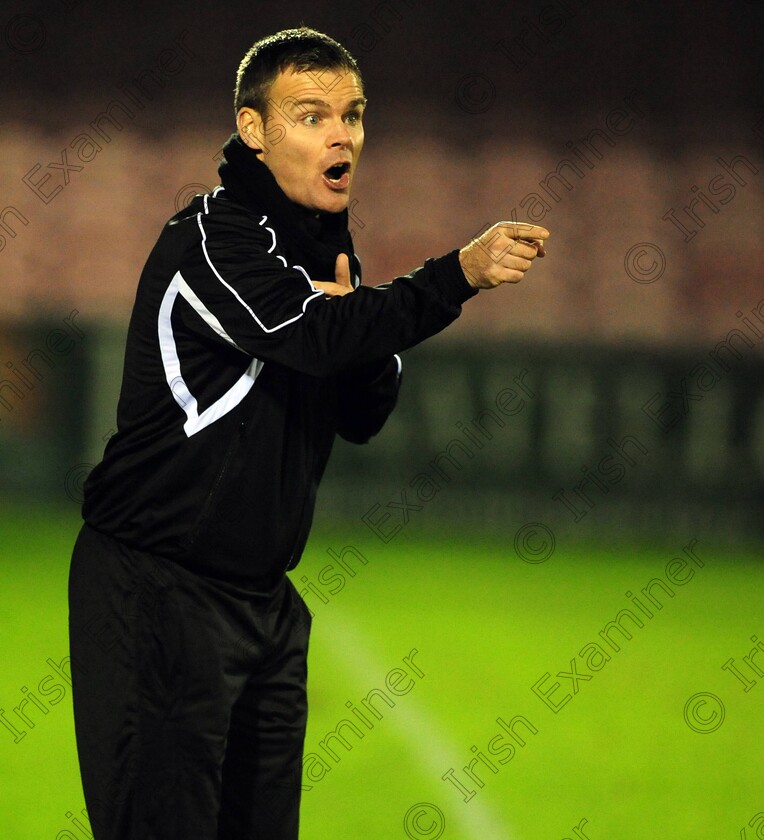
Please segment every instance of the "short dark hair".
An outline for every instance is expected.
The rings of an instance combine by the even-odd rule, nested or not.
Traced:
[[[269,90],[279,73],[291,68],[298,72],[317,70],[345,70],[356,75],[363,89],[363,81],[356,61],[346,48],[330,37],[316,30],[302,26],[298,28],[283,30],[256,41],[243,58],[238,69],[234,103],[236,115],[242,107],[250,107],[256,110],[264,117],[267,111]]]

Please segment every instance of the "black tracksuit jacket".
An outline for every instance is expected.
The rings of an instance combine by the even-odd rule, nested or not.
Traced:
[[[213,193],[198,197],[165,225],[142,273],[129,327],[116,433],[108,442],[103,459],[86,481],[83,517],[89,525],[128,546],[168,558],[199,574],[252,586],[275,581],[298,562],[308,536],[318,487],[336,435],[363,444],[381,428],[396,401],[400,369],[397,353],[440,331],[459,315],[462,303],[475,293],[465,279],[455,251],[381,287],[359,286],[347,296],[326,298],[290,253],[289,232],[252,204],[232,199],[231,191],[219,186]],[[354,259],[356,285],[360,280],[360,264]]]

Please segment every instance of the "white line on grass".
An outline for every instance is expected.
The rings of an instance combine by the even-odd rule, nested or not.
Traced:
[[[399,730],[399,734],[427,775],[440,779],[445,769],[451,766],[454,756],[464,750],[451,742],[447,735],[433,726],[426,712],[414,707],[415,699],[407,697],[390,717],[391,725]],[[369,679],[378,680],[387,670],[372,652],[372,645],[363,638],[363,633],[335,606],[330,620],[322,621],[318,633],[330,647],[334,660],[340,662],[358,685],[366,685]],[[476,798],[467,803],[461,802],[446,812],[446,838],[458,836],[464,840],[515,840],[515,836],[489,808]],[[458,833],[447,831],[450,820],[459,824]],[[353,657],[347,654],[347,639],[353,639]]]

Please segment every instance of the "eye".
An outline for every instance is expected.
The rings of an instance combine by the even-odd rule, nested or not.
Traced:
[[[347,115],[346,120],[352,125],[356,125],[360,123],[362,116],[360,112],[354,111],[356,112],[351,112]]]
[[[318,125],[320,119],[318,114],[312,113],[307,115],[303,118],[303,122],[309,125]]]

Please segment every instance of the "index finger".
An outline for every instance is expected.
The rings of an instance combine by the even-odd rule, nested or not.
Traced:
[[[510,222],[502,221],[497,224],[507,236],[513,239],[518,239],[531,240],[536,239],[543,240],[550,237],[550,233],[546,228],[529,223],[521,222]]]

